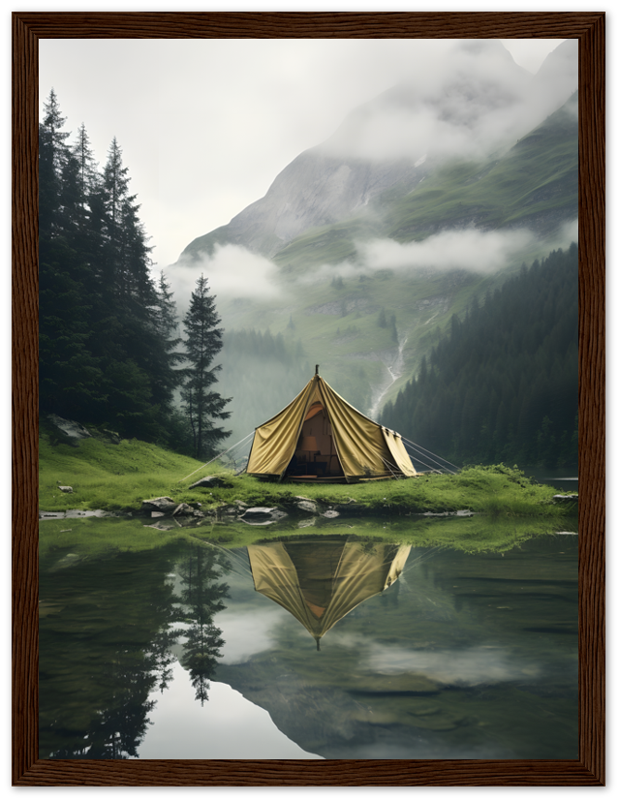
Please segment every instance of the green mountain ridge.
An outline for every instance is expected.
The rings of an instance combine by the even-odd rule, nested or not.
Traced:
[[[272,299],[238,299],[224,295],[218,297],[218,308],[229,335],[242,330],[282,335],[292,353],[302,348],[305,364],[320,364],[321,373],[335,389],[365,414],[375,415],[417,371],[424,355],[428,355],[454,314],[463,314],[475,298],[499,287],[525,263],[544,257],[559,244],[568,247],[570,239],[561,240],[562,226],[577,219],[577,97],[575,93],[566,104],[520,140],[502,156],[483,161],[467,161],[424,164],[425,174],[409,192],[406,179],[371,199],[363,209],[352,217],[302,232],[271,257],[277,269]],[[404,257],[397,267],[382,266],[374,244],[412,245],[446,233],[458,235],[463,233],[516,235],[526,229],[521,242],[496,269],[481,264],[479,270],[454,267],[442,269],[428,255],[426,264]],[[304,385],[300,377],[282,384],[278,402],[261,403],[259,386],[273,381],[269,371],[256,364],[252,410],[235,421],[236,398],[246,394],[246,387],[220,373],[221,394],[231,397],[233,435],[239,438],[280,410]],[[200,246],[212,249],[227,242],[226,225],[199,239]],[[208,275],[208,263],[194,262]],[[381,314],[390,322],[385,328],[380,324]],[[224,337],[223,364],[227,357]]]

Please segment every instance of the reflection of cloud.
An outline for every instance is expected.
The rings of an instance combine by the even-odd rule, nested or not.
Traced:
[[[278,607],[269,608],[260,604],[260,608],[253,608],[246,611],[227,609],[217,614],[217,623],[224,631],[225,644],[223,648],[223,654],[219,661],[224,664],[235,664],[242,663],[248,660],[255,654],[269,649],[275,645],[275,639],[273,632],[287,613]]]
[[[474,685],[538,677],[540,673],[539,665],[516,661],[507,650],[493,647],[475,647],[464,650],[444,650],[438,651],[410,650],[394,647],[374,646],[368,660],[368,666],[372,669],[389,674],[395,674],[412,672],[423,675],[438,683]]]
[[[384,743],[375,741],[370,744],[351,744],[345,749],[340,750],[338,757],[348,759],[513,759],[518,757],[515,751],[503,742],[463,743],[459,745],[447,741],[445,736],[440,733],[418,730],[417,736],[413,742],[409,737],[406,741],[397,743],[392,741]]]

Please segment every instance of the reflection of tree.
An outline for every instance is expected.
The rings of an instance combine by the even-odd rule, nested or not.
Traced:
[[[155,704],[147,698],[156,685],[163,689],[167,684],[170,660],[168,649],[178,635],[170,629],[175,617],[173,589],[165,579],[176,555],[167,549],[137,553],[121,553],[112,558],[88,561],[57,571],[41,563],[40,580],[41,613],[40,632],[40,754],[42,758],[93,758],[98,759],[135,757],[149,722],[147,715]]]
[[[158,679],[158,687],[161,692],[168,688],[169,682],[172,676],[172,671],[171,666],[176,660],[176,658],[171,650],[172,646],[176,644],[181,635],[181,631],[175,630],[168,626],[158,632],[151,643],[150,651],[150,655],[152,659],[152,669]]]
[[[225,608],[223,599],[228,596],[228,584],[218,582],[223,570],[227,569],[227,564],[220,554],[209,548],[198,547],[194,549],[190,556],[182,561],[177,571],[183,582],[183,587],[179,598],[190,626],[185,632],[186,638],[182,663],[189,670],[192,684],[196,692],[196,698],[203,704],[208,698],[209,681],[213,675],[217,664],[217,660],[221,655],[220,649],[225,643],[221,636],[221,630],[213,624],[213,616]]]

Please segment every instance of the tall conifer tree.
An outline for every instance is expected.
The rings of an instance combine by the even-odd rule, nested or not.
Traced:
[[[222,348],[222,330],[219,326],[221,321],[216,309],[214,296],[210,293],[207,279],[201,275],[191,296],[190,306],[184,320],[186,338],[184,340],[187,366],[184,370],[185,382],[182,391],[184,407],[192,432],[195,457],[199,459],[211,457],[216,454],[216,449],[222,440],[229,436],[231,432],[217,426],[217,421],[227,419],[231,412],[223,410],[229,401],[213,390],[214,385],[217,381],[216,373],[221,369],[221,365],[213,365],[213,361]]]

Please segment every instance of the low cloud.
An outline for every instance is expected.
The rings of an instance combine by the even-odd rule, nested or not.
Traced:
[[[277,280],[278,269],[271,261],[262,256],[254,254],[241,246],[233,245],[216,246],[212,256],[204,256],[198,261],[176,263],[165,272],[179,307],[186,307],[189,302],[190,293],[194,290],[198,278],[202,273],[208,279],[209,287],[215,296],[222,299],[239,298],[249,298],[258,300],[271,299],[281,299],[285,296],[283,289]]]
[[[444,271],[463,270],[485,274],[495,272],[507,266],[535,243],[536,239],[535,235],[527,229],[485,232],[474,229],[444,231],[420,241],[402,244],[391,239],[375,240],[360,247],[363,263],[372,270],[388,268],[398,270],[425,268]]]
[[[517,66],[504,46],[497,41],[461,40],[437,63],[428,64],[428,68],[403,77],[399,85],[351,113],[338,130],[321,148],[333,155],[377,160],[407,158],[417,160],[427,153],[432,157],[441,159],[446,157],[473,158],[482,157],[513,142],[539,124],[551,113],[564,104],[577,89],[577,44],[565,41],[535,76]]]

